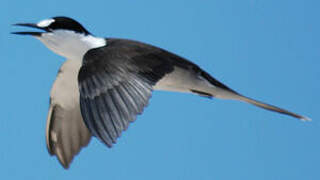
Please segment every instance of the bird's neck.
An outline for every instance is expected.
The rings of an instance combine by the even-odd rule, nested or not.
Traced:
[[[96,37],[92,35],[88,35],[72,32],[74,31],[59,30],[57,30],[51,33],[45,33],[38,37],[37,38],[51,50],[57,54],[67,58],[68,59],[80,60],[81,62],[84,55],[87,51],[91,49],[105,46],[107,43],[105,39],[103,38]]]

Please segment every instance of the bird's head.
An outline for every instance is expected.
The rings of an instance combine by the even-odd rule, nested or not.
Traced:
[[[13,32],[13,34],[24,35],[30,35],[38,39],[43,43],[51,50],[55,53],[70,59],[78,59],[82,60],[83,55],[90,49],[99,47],[107,45],[105,39],[95,37],[90,33],[78,22],[70,18],[66,17],[55,17],[43,20],[37,23],[18,23],[13,25],[35,28],[43,31],[40,32],[29,31],[17,32]]]

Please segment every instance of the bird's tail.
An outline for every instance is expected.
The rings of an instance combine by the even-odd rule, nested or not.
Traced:
[[[261,108],[265,108],[264,109],[276,112],[287,115],[297,118],[303,121],[311,121],[311,119],[305,116],[302,116],[298,114],[294,113],[284,109],[271,105],[255,100],[241,95],[239,94],[233,94],[231,97],[230,95],[228,99],[232,99],[241,101],[246,102]]]
[[[203,89],[195,90],[191,90],[192,92],[202,96],[209,97],[214,97],[218,98],[225,99],[237,100],[249,103],[258,107],[263,108],[267,110],[284,114],[297,118],[303,121],[311,121],[311,119],[307,117],[294,113],[278,107],[261,102],[244,96],[231,89],[225,85],[221,83],[212,77],[207,73],[205,71],[201,71],[201,77],[207,81],[206,85],[199,86]]]

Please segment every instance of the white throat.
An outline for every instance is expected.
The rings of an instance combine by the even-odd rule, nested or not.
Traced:
[[[41,36],[37,37],[41,42],[45,44],[48,48],[57,54],[67,58],[68,59],[78,60],[82,61],[82,59],[85,53],[89,50],[95,48],[102,47],[106,45],[106,39],[102,38],[95,37],[91,35],[87,35],[67,30],[55,30],[55,31],[47,33],[43,33]]]

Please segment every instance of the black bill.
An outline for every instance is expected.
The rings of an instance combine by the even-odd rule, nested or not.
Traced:
[[[50,32],[50,31],[47,27],[43,28],[45,27],[40,27],[36,25],[38,24],[28,23],[16,23],[18,24],[14,24],[14,26],[21,26],[34,28],[42,30],[46,32]],[[41,34],[45,32],[34,32],[28,31],[24,31],[22,32],[12,32],[12,34],[25,35],[39,36],[43,35]]]

